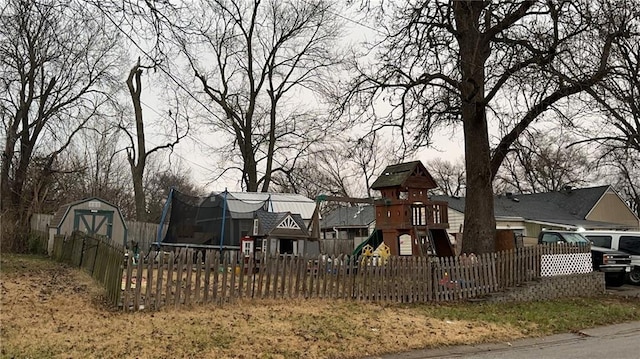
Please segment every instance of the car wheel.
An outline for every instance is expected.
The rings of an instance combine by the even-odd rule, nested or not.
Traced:
[[[625,273],[614,273],[616,274],[611,273],[613,274],[605,275],[605,281],[607,286],[615,287],[619,287],[623,285],[625,283],[625,279],[626,279]]]
[[[633,268],[629,275],[629,283],[633,284],[634,285],[640,285],[640,267],[637,267],[637,266]]]

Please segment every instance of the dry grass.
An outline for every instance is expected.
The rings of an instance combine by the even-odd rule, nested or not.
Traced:
[[[489,321],[477,318],[472,320],[448,319],[441,314],[451,312],[450,318],[458,318],[459,306],[448,307],[365,304],[345,301],[252,301],[222,307],[208,306],[148,313],[124,313],[105,308],[100,299],[101,291],[87,274],[41,258],[4,255],[1,259],[0,285],[1,295],[1,356],[9,358],[113,358],[117,357],[144,358],[351,358],[420,348],[494,341],[508,341],[528,335],[539,335],[545,333],[533,322]]]

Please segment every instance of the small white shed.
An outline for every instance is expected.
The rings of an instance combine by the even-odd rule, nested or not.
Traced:
[[[120,245],[125,246],[127,239],[127,227],[123,217],[118,207],[102,199],[96,197],[92,197],[62,205],[54,215],[49,226],[49,233],[48,250],[50,254],[53,249],[53,239],[55,235],[69,235],[75,231],[81,231],[90,234],[100,235],[108,238]]]

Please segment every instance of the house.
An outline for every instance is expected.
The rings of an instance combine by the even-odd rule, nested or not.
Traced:
[[[375,213],[373,205],[362,205],[350,207],[339,207],[325,215],[320,221],[320,229],[321,237],[326,249],[323,253],[341,253],[343,252],[350,253],[356,248],[372,234],[375,228]]]
[[[382,231],[382,240],[390,249],[392,255],[422,255],[437,254],[443,256],[454,254],[446,230],[449,226],[448,219],[447,203],[443,201],[433,201],[428,195],[429,190],[438,186],[423,164],[419,161],[412,161],[393,165],[386,167],[372,185],[371,189],[380,191],[382,198],[375,201],[375,208],[376,230]]]
[[[173,190],[168,201],[171,208],[167,233],[158,243],[161,246],[187,246],[203,248],[218,248],[222,250],[240,250],[241,245],[256,251],[285,254],[319,254],[319,244],[316,238],[312,238],[308,229],[316,210],[316,202],[299,194],[235,192],[215,192],[204,198],[187,196]]]
[[[535,243],[538,234],[543,228],[550,229],[601,229],[636,230],[640,229],[640,220],[613,189],[609,185],[595,187],[575,189],[568,187],[560,191],[531,194],[515,194],[509,193],[494,197],[494,210],[497,229],[510,229],[524,238],[525,244]],[[432,198],[448,202],[448,216],[451,227],[450,233],[461,233],[463,230],[465,199],[460,197],[435,196]]]

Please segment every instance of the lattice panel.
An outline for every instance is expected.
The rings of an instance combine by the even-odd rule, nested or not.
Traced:
[[[589,273],[593,271],[591,253],[573,253],[571,254],[565,254],[543,255],[541,257],[541,277],[550,276],[565,275],[583,273]]]

